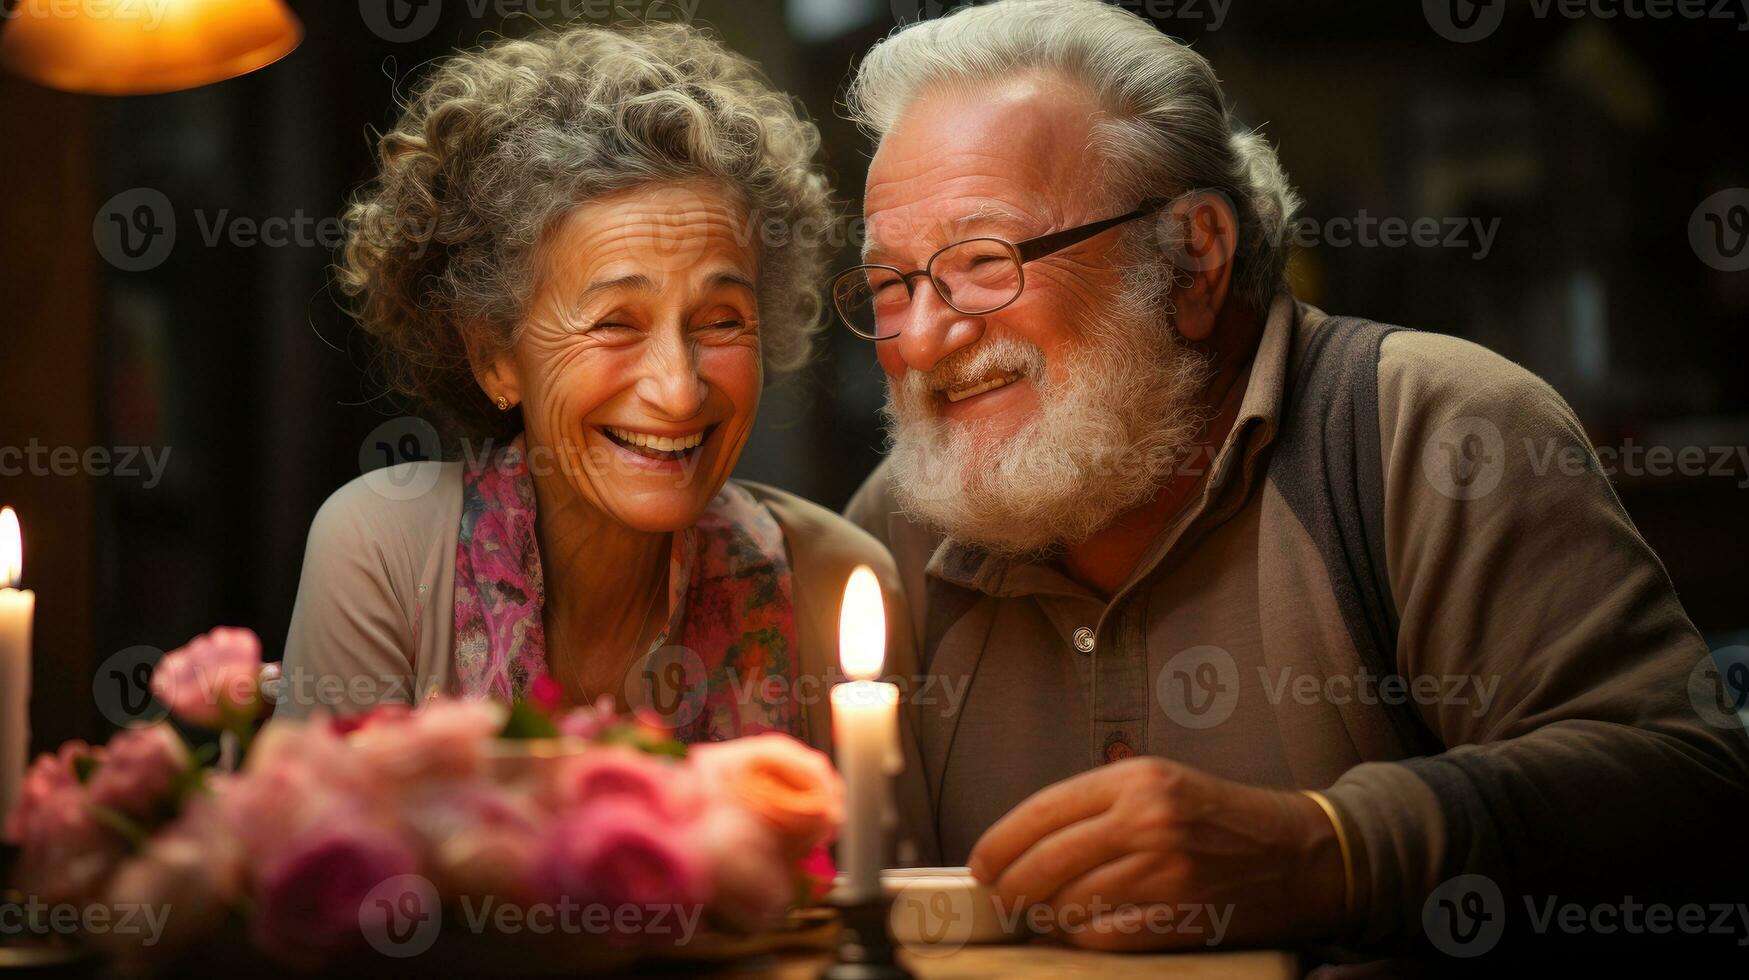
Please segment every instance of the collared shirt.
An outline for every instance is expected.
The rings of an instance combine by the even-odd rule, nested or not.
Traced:
[[[1234,428],[1206,463],[1200,495],[1161,533],[1109,603],[1075,582],[1053,561],[1003,560],[908,519],[894,500],[884,465],[859,492],[846,513],[891,548],[908,594],[924,666],[937,680],[914,707],[933,827],[943,861],[958,864],[993,822],[1039,788],[1133,753],[1162,756],[1248,785],[1324,789],[1349,831],[1370,898],[1359,933],[1370,940],[1419,929],[1422,899],[1458,870],[1536,879],[1543,865],[1571,870],[1575,848],[1650,835],[1658,813],[1641,802],[1598,813],[1595,800],[1648,792],[1685,807],[1700,799],[1744,799],[1749,749],[1742,732],[1703,717],[1689,693],[1709,656],[1656,560],[1596,468],[1547,468],[1550,452],[1596,458],[1566,403],[1531,373],[1473,344],[1439,335],[1401,331],[1383,340],[1376,372],[1389,598],[1398,616],[1396,682],[1367,669],[1346,626],[1324,558],[1267,468],[1295,382],[1296,355],[1329,318],[1283,294],[1271,308]],[[1390,715],[1406,706],[1450,751],[1423,760]]]

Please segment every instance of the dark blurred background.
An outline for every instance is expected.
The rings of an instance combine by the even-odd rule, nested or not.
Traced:
[[[408,430],[400,409],[374,395],[364,345],[329,289],[335,220],[349,191],[372,174],[372,132],[393,124],[398,90],[443,52],[580,14],[601,23],[617,19],[606,0],[459,0],[443,3],[406,38],[371,29],[373,2],[292,0],[308,36],[290,57],[248,76],[172,95],[113,98],[69,95],[0,79],[0,208],[0,446],[145,447],[169,461],[155,482],[142,456],[133,475],[0,476],[0,502],[16,505],[26,528],[26,584],[37,591],[36,748],[103,733],[105,723],[81,680],[134,647],[169,649],[217,623],[251,625],[273,652],[284,642],[310,519],[330,491],[382,460],[374,445]],[[1471,338],[1548,378],[1574,405],[1599,447],[1700,447],[1708,472],[1682,476],[1645,458],[1614,477],[1625,506],[1666,563],[1689,613],[1716,646],[1749,628],[1741,560],[1749,540],[1749,343],[1749,253],[1749,168],[1740,139],[1749,20],[1573,17],[1514,2],[1487,37],[1458,43],[1430,6],[1401,0],[1132,0],[1126,3],[1213,60],[1244,122],[1264,126],[1305,199],[1310,231],[1293,267],[1300,296],[1327,309]],[[855,57],[899,22],[955,5],[913,0],[697,0],[695,18],[755,60],[817,120],[846,211],[855,211],[869,148],[836,107]],[[880,379],[870,348],[844,333],[827,333],[813,369],[770,390],[739,472],[840,507],[878,459]],[[94,245],[94,221],[154,190],[166,198],[177,228],[173,249],[150,269],[107,260]],[[1437,226],[1437,244],[1383,244],[1387,217]],[[237,242],[229,228],[277,219],[293,242]],[[695,4],[618,2],[620,13],[675,18]]]

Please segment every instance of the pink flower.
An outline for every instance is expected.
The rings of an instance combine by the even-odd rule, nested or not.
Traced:
[[[363,768],[378,778],[400,783],[430,778],[470,776],[482,770],[487,744],[504,726],[506,711],[502,704],[476,699],[433,700],[404,718],[368,725],[352,734],[349,741]]]
[[[609,798],[630,800],[646,807],[656,816],[666,820],[683,820],[697,811],[698,799],[691,772],[677,764],[626,746],[595,746],[563,762],[555,776],[554,785],[558,807],[586,806]]]
[[[182,740],[167,723],[125,729],[110,740],[102,763],[89,781],[90,802],[150,825],[175,812],[178,802],[174,797],[178,780],[190,769],[190,757]]]
[[[555,902],[566,899],[584,906],[602,908],[622,938],[670,943],[687,938],[681,931],[696,909],[710,898],[711,886],[706,860],[692,848],[683,827],[657,820],[646,806],[632,800],[611,798],[561,814],[549,830],[538,865],[537,893]],[[669,913],[658,919],[653,911],[664,908]]]
[[[253,719],[261,708],[258,685],[262,664],[259,639],[251,630],[221,627],[195,639],[163,657],[153,672],[151,687],[154,695],[178,720],[210,729],[224,728],[234,718]]]
[[[808,884],[808,899],[816,903],[822,901],[831,889],[837,874],[837,869],[831,853],[830,847],[823,843],[807,855],[798,867],[798,871]]]
[[[791,898],[791,876],[778,849],[775,831],[764,821],[736,805],[718,804],[709,806],[687,830],[688,836],[696,841],[712,868],[714,891],[714,907],[718,914],[739,928],[752,932],[776,927]]]
[[[376,705],[366,711],[350,715],[333,717],[330,722],[330,727],[335,734],[348,735],[376,724],[397,722],[405,718],[412,710],[410,706],[398,703],[386,703]]]
[[[602,695],[593,706],[583,706],[571,709],[556,720],[559,736],[592,740],[617,719],[612,695]]]
[[[525,795],[483,780],[437,785],[402,801],[406,820],[430,859],[431,877],[444,895],[486,897],[513,902],[532,899],[531,885],[542,840],[543,816]]]
[[[11,843],[22,844],[37,835],[40,822],[63,794],[80,791],[80,782],[75,770],[76,764],[96,765],[101,750],[95,750],[83,741],[73,740],[63,744],[56,753],[40,755],[28,769],[12,810],[5,815],[4,838]]]
[[[296,965],[314,965],[326,956],[358,945],[364,937],[362,926],[369,916],[387,913],[368,907],[366,901],[373,889],[393,877],[418,871],[415,854],[391,831],[363,819],[342,819],[327,823],[302,839],[292,841],[255,881],[258,905],[253,923],[253,937],[263,950]]]
[[[305,835],[326,822],[367,808],[372,782],[347,744],[323,723],[281,720],[267,725],[251,747],[243,771],[228,781],[219,795],[225,825],[231,829],[251,864],[258,865],[279,853],[287,840]]]
[[[91,901],[126,852],[126,842],[115,832],[93,818],[87,788],[80,783],[74,766],[103,758],[101,752],[77,741],[64,744],[57,754],[39,756],[27,774],[17,802],[7,822],[6,836],[21,849],[14,880],[20,889],[50,904]]]
[[[539,674],[531,683],[528,690],[528,701],[542,711],[550,715],[559,709],[564,700],[564,693],[561,685],[548,674]]]
[[[734,799],[770,823],[780,835],[780,847],[788,861],[797,861],[834,833],[843,819],[844,793],[841,779],[825,755],[784,734],[768,733],[725,741],[699,744],[692,747],[687,757],[711,795]]]
[[[149,843],[139,855],[123,864],[111,880],[103,901],[111,908],[163,909],[162,934],[123,933],[119,930],[100,930],[91,937],[122,960],[122,975],[148,975],[162,971],[160,964],[219,930],[242,892],[244,871],[241,852],[234,837],[221,822],[219,808],[212,796],[192,795],[182,816]]]

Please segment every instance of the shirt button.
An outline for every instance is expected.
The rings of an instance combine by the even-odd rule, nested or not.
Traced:
[[[1125,739],[1122,733],[1118,733],[1109,740],[1105,748],[1105,763],[1110,763],[1133,757],[1135,753],[1133,749]]]
[[[1083,626],[1076,629],[1073,635],[1073,642],[1076,649],[1083,653],[1091,653],[1095,647],[1095,634],[1091,628]]]

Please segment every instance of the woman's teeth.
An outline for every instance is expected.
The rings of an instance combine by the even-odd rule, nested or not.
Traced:
[[[614,426],[603,426],[604,430],[617,441],[626,446],[655,453],[684,453],[701,445],[706,434],[703,430],[679,437],[668,437],[636,432]]]
[[[1020,374],[1003,371],[991,376],[982,381],[962,387],[949,389],[945,394],[950,403],[955,403],[980,394],[1000,388],[1020,379]]]

